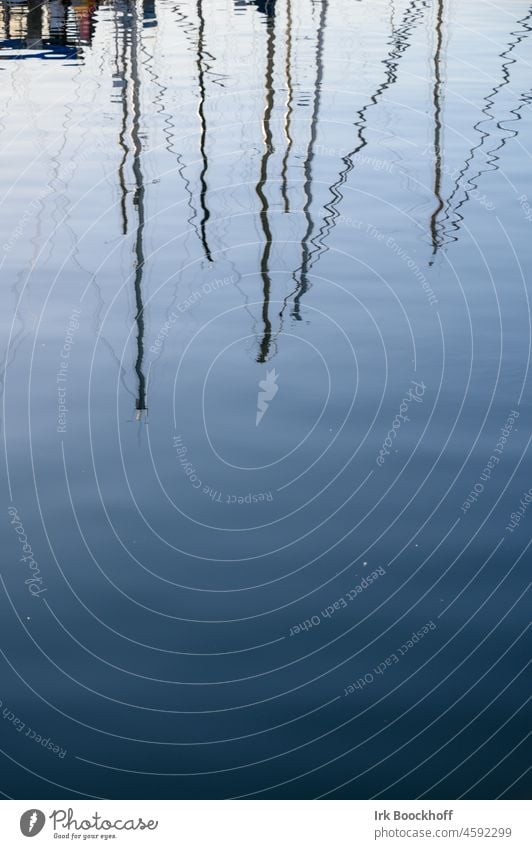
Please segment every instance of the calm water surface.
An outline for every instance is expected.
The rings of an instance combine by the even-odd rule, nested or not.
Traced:
[[[528,796],[526,732],[530,518],[530,274],[532,270],[531,85],[532,5],[524,0],[361,0],[190,0],[1,2],[0,15],[0,128],[3,523],[1,615],[2,792],[14,798],[371,798],[518,798]]]

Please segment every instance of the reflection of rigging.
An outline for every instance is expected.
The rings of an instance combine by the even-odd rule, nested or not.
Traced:
[[[357,142],[354,148],[342,158],[344,166],[335,182],[328,187],[332,199],[323,205],[326,213],[319,231],[309,242],[314,246],[310,251],[306,260],[307,274],[310,269],[328,249],[327,238],[334,228],[340,214],[338,208],[343,199],[342,189],[355,165],[355,159],[368,144],[365,133],[368,121],[367,116],[368,110],[376,106],[386,91],[398,80],[397,73],[400,59],[410,45],[410,36],[422,20],[429,0],[412,0],[403,14],[400,23],[392,28],[390,39],[391,48],[387,58],[382,61],[386,68],[385,79],[371,96],[369,100],[357,113]]]
[[[269,314],[271,290],[271,279],[269,269],[269,262],[272,245],[272,234],[268,217],[269,208],[265,188],[268,177],[268,163],[273,150],[273,137],[270,122],[274,104],[274,95],[273,82],[275,47],[275,31],[274,2],[271,0],[265,4],[267,35],[266,51],[265,102],[262,123],[264,150],[261,160],[259,179],[255,188],[260,204],[259,218],[264,235],[264,245],[260,262],[260,271],[263,288],[263,301],[262,310],[263,332],[256,361],[262,363],[267,361],[270,351],[272,331],[272,326]]]
[[[340,171],[337,180],[328,188],[333,199],[324,204],[326,212],[321,226],[317,234],[311,238],[312,228],[307,225],[307,232],[303,240],[303,251],[300,280],[295,289],[286,297],[280,315],[283,316],[289,298],[295,293],[292,317],[300,318],[300,301],[302,296],[308,289],[308,272],[328,248],[326,239],[334,228],[339,215],[338,207],[343,198],[341,189],[354,167],[356,157],[368,144],[365,134],[368,110],[377,105],[379,101],[392,84],[397,81],[397,71],[400,58],[410,45],[410,37],[415,27],[421,22],[428,4],[427,0],[412,0],[397,26],[392,22],[392,32],[390,38],[391,49],[387,58],[383,60],[386,70],[385,79],[371,96],[369,100],[357,113],[358,119],[354,124],[358,128],[356,147],[342,158],[345,167]],[[320,40],[323,41],[325,22],[325,2],[322,6],[320,24],[321,28],[319,36],[316,57],[318,70],[317,85],[314,106],[314,135],[318,117],[319,97],[318,86],[321,82],[320,65],[322,65]],[[312,150],[312,141],[307,152],[306,175],[311,180]]]
[[[168,88],[161,84],[157,74],[152,70],[152,77],[160,92],[155,101],[159,106],[159,111],[164,117],[164,124],[163,131],[167,141],[166,148],[171,155],[175,157],[178,164],[177,171],[183,183],[187,197],[187,204],[191,213],[186,222],[192,227],[202,246],[206,255],[205,246],[199,226],[199,213],[195,206],[195,202],[190,180],[187,173],[183,155],[177,148],[177,144],[180,139],[177,135],[175,119],[164,102],[164,95]],[[196,54],[197,46],[195,34],[197,29],[196,25],[180,8],[178,3],[173,10],[177,24],[183,31],[192,51]]]
[[[497,120],[496,127],[506,132],[497,146],[486,152],[486,167],[479,169],[474,177],[470,177],[464,185],[463,180],[476,158],[477,152],[482,150],[487,140],[491,135],[490,131],[481,129],[482,124],[493,122],[495,118],[492,112],[496,96],[510,81],[509,67],[518,61],[510,55],[531,32],[532,5],[526,15],[516,22],[523,27],[520,31],[511,33],[514,38],[500,56],[504,61],[501,68],[501,80],[484,99],[485,104],[481,111],[484,117],[475,124],[473,129],[480,135],[480,139],[476,145],[472,146],[461,168],[453,182],[453,189],[445,204],[445,212],[439,226],[440,233],[438,238],[439,246],[447,242],[456,241],[463,217],[460,211],[477,188],[477,182],[484,173],[497,169],[498,151],[502,149],[508,140],[518,133],[514,130],[506,131],[501,122]],[[524,93],[520,96],[521,104],[510,111],[516,121],[521,119],[520,111],[531,99]],[[464,196],[453,208],[453,201],[462,187]]]

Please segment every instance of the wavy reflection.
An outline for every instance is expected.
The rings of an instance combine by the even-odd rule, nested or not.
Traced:
[[[203,8],[203,0],[197,0],[197,14],[199,23],[197,37],[197,68],[199,95],[198,112],[200,123],[200,154],[202,165],[200,175],[200,195],[201,219],[199,224],[201,236],[201,240],[207,260],[213,262],[206,231],[207,222],[210,217],[210,211],[207,205],[207,182],[206,177],[208,169],[208,157],[206,148],[207,134],[207,124],[205,114],[206,91],[205,78],[205,20]]]
[[[265,90],[265,100],[262,121],[262,128],[264,148],[260,166],[260,174],[255,189],[260,204],[259,217],[264,237],[264,244],[260,261],[260,271],[263,292],[262,311],[263,331],[256,362],[262,363],[266,362],[269,355],[272,336],[272,325],[269,314],[271,291],[271,279],[269,269],[269,263],[272,246],[272,235],[268,215],[269,207],[265,189],[268,178],[268,164],[273,151],[273,136],[270,122],[274,105],[274,91],[273,82],[275,51],[275,28],[274,5],[273,1],[262,4],[267,15],[266,27],[267,31],[266,44],[266,66],[264,86]]]
[[[133,248],[134,258],[133,291],[135,304],[136,354],[134,365],[137,387],[135,403],[136,419],[140,421],[147,412],[146,381],[143,365],[144,361],[144,339],[145,329],[142,285],[145,263],[144,237],[146,224],[145,201],[145,182],[142,169],[141,110],[141,80],[139,56],[140,39],[138,10],[133,2],[123,2],[115,10],[121,12],[119,22],[115,16],[115,24],[122,37],[122,45],[116,45],[114,82],[120,93],[122,112],[119,134],[119,143],[122,153],[118,167],[118,180],[121,195],[120,204],[123,234],[127,235],[131,228],[128,213],[127,169],[130,162],[133,184],[132,207],[135,213],[135,236]],[[156,21],[154,7],[148,11],[151,24]]]
[[[297,273],[300,272],[293,303],[291,315],[295,320],[301,321],[301,300],[309,288],[309,282],[308,273],[311,254],[310,249],[310,240],[315,227],[311,212],[313,197],[312,193],[313,167],[321,100],[321,93],[324,70],[323,56],[328,4],[328,0],[322,0],[317,33],[315,57],[316,71],[313,99],[313,105],[310,126],[310,136],[307,148],[304,165],[304,189],[305,200],[303,211],[306,221],[306,229],[301,243],[302,251],[302,261],[300,267],[295,270],[293,274],[294,280],[297,280]]]
[[[356,158],[368,144],[365,134],[368,123],[368,112],[377,105],[388,90],[398,79],[397,72],[401,58],[411,44],[410,38],[423,19],[426,10],[429,6],[428,0],[412,0],[401,17],[400,22],[395,26],[392,18],[392,30],[389,40],[391,47],[387,57],[382,61],[386,68],[385,77],[368,101],[357,113],[357,119],[354,125],[357,129],[357,142],[354,148],[341,159],[344,165],[335,182],[329,186],[329,192],[332,197],[330,201],[324,204],[325,214],[319,232],[309,241],[313,246],[308,255],[306,266],[308,272],[328,249],[327,241],[340,216],[339,207],[344,198],[342,189],[355,165]]]
[[[493,112],[498,94],[511,82],[510,67],[518,62],[512,55],[516,49],[529,35],[532,30],[532,6],[529,6],[528,13],[516,22],[522,28],[509,34],[514,37],[509,41],[505,50],[499,56],[504,60],[499,73],[501,80],[483,99],[482,115],[486,116],[475,123],[473,129],[480,137],[479,141],[471,147],[463,165],[453,180],[453,188],[445,204],[445,211],[439,226],[438,246],[457,241],[459,232],[464,218],[461,211],[478,189],[478,182],[482,175],[498,168],[499,152],[509,140],[517,134],[516,130],[507,130]],[[493,130],[487,129],[483,125],[494,123],[497,131],[503,132],[498,144],[485,152],[486,165],[479,168],[474,176],[470,177],[464,182],[465,177],[480,153],[484,153],[484,147],[493,134]],[[510,111],[516,121],[521,119],[520,111],[530,100],[524,92],[519,98],[521,104]],[[464,195],[455,203],[456,198],[462,189]]]
[[[437,252],[439,246],[438,233],[438,217],[444,205],[442,194],[442,83],[441,67],[443,38],[443,0],[437,0],[435,32],[436,36],[433,62],[434,76],[432,96],[434,121],[433,139],[434,163],[433,192],[436,204],[430,219],[430,230],[433,254]]]
[[[291,122],[293,111],[293,98],[294,94],[293,90],[292,69],[292,51],[293,47],[292,28],[293,24],[292,15],[292,0],[286,0],[286,12],[287,16],[286,33],[286,48],[285,75],[287,91],[286,107],[284,125],[284,130],[286,141],[286,147],[282,162],[281,171],[281,189],[284,205],[284,212],[290,212],[290,205],[288,193],[288,183],[287,176],[288,162],[293,144],[293,138],[291,132]]]
[[[134,287],[136,310],[135,320],[137,328],[137,352],[135,364],[135,370],[137,377],[138,391],[136,403],[137,419],[141,419],[144,412],[147,412],[146,397],[146,382],[143,369],[144,351],[144,312],[142,284],[145,260],[144,247],[145,213],[145,187],[142,169],[142,145],[140,135],[141,106],[140,101],[140,89],[141,85],[138,54],[139,46],[138,20],[136,9],[134,9],[131,19],[131,80],[132,102],[132,118],[131,137],[133,148],[133,159],[132,166],[135,188],[133,202],[137,212],[137,224],[134,250],[135,254],[135,264]]]

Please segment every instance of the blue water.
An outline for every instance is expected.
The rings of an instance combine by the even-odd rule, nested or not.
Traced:
[[[530,520],[532,514],[529,279],[532,270],[531,77],[532,4],[517,0],[498,5],[482,0],[326,0],[82,2],[3,3],[0,15],[0,219],[2,362],[2,435],[4,510],[1,580],[1,792],[12,798],[525,798],[530,794],[527,741]]]

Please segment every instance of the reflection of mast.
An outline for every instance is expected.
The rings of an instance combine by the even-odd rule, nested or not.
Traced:
[[[317,71],[315,84],[313,108],[310,127],[310,135],[304,167],[304,193],[306,198],[303,210],[307,223],[306,231],[302,241],[302,262],[300,268],[294,272],[294,278],[299,269],[301,273],[294,301],[292,315],[297,320],[301,320],[300,309],[300,303],[301,299],[308,289],[308,265],[310,256],[309,241],[314,229],[314,224],[310,213],[312,201],[312,168],[314,157],[314,147],[316,142],[318,121],[321,98],[321,89],[323,77],[323,48],[328,6],[328,0],[322,0],[320,16],[318,27],[315,58]]]
[[[136,309],[135,319],[137,326],[137,353],[135,368],[138,380],[138,395],[136,403],[137,419],[140,420],[143,412],[147,411],[146,402],[146,384],[143,369],[144,347],[144,320],[142,292],[142,281],[145,261],[144,252],[145,204],[145,189],[141,165],[142,147],[140,136],[140,79],[138,61],[138,29],[137,8],[135,4],[131,18],[131,71],[132,93],[132,117],[131,136],[133,147],[133,158],[132,169],[134,177],[135,188],[133,203],[137,210],[137,226],[135,242],[135,267],[134,286]]]
[[[207,185],[206,180],[208,161],[206,149],[207,126],[204,112],[206,93],[204,74],[204,58],[205,20],[203,12],[203,0],[197,0],[197,12],[199,23],[198,33],[197,54],[198,83],[200,96],[198,107],[198,113],[200,121],[200,154],[202,162],[202,167],[200,175],[200,204],[202,212],[202,218],[200,224],[201,240],[207,258],[209,262],[213,261],[207,241],[206,234],[206,223],[210,216],[209,210],[206,204]]]
[[[272,244],[272,235],[268,218],[268,201],[264,190],[268,175],[268,162],[273,150],[273,138],[270,123],[274,102],[273,76],[274,68],[275,42],[275,20],[273,14],[273,0],[265,4],[267,35],[265,87],[265,103],[262,124],[264,143],[264,152],[261,160],[260,175],[255,190],[260,202],[260,220],[265,240],[261,258],[260,267],[263,286],[263,304],[262,308],[263,334],[257,358],[257,362],[263,363],[267,361],[270,351],[272,328],[269,312],[271,285],[271,280],[269,272],[269,261]]]
[[[122,119],[118,142],[124,152],[118,168],[118,177],[121,190],[121,208],[124,235],[129,232],[129,222],[127,214],[127,188],[125,172],[128,158],[132,157],[132,170],[134,183],[133,208],[136,212],[137,223],[134,246],[135,264],[133,284],[135,301],[135,313],[137,353],[134,367],[137,378],[136,416],[139,421],[146,410],[146,382],[143,370],[144,348],[144,311],[142,292],[142,284],[144,268],[145,190],[142,168],[142,160],[140,88],[138,11],[135,2],[129,0],[122,5],[122,32],[123,40],[121,48],[116,47],[116,67],[115,82],[121,87],[122,101]],[[131,148],[127,142],[127,131],[131,113],[131,126],[130,130]],[[129,75],[127,65],[128,43],[130,48],[129,53]]]
[[[436,40],[433,63],[434,67],[434,81],[432,98],[434,111],[434,178],[433,189],[436,205],[430,219],[430,229],[433,255],[435,255],[440,245],[438,238],[438,217],[444,205],[441,193],[442,181],[442,151],[441,147],[442,135],[441,108],[441,90],[442,86],[441,75],[441,55],[443,38],[442,34],[443,16],[443,0],[437,0],[436,23]]]
[[[119,24],[116,8],[114,18],[116,39],[115,44],[115,51],[116,71],[113,77],[113,85],[121,87],[122,118],[118,141],[122,154],[118,169],[118,178],[120,189],[120,206],[122,222],[122,232],[125,236],[128,231],[127,202],[127,189],[125,171],[129,150],[126,142],[128,119],[128,102],[126,77],[128,33],[126,23],[128,14],[127,5],[122,7],[122,25]],[[120,49],[118,42],[118,33],[122,30],[122,44]]]
[[[287,144],[286,150],[283,158],[281,171],[282,189],[282,194],[284,202],[284,211],[289,213],[290,207],[287,186],[287,170],[289,157],[293,143],[293,139],[291,135],[291,118],[293,111],[293,87],[291,67],[292,53],[292,21],[291,0],[286,0],[287,4],[286,50],[285,72],[287,89],[287,95],[286,110],[284,128]]]

